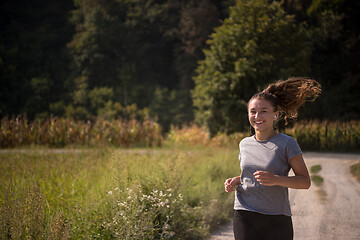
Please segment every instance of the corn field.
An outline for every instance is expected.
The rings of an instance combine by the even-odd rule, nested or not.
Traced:
[[[291,127],[287,128],[283,132],[295,138],[303,151],[353,152],[359,152],[360,148],[360,121],[339,122],[317,121],[301,121],[296,123]],[[193,145],[217,147],[236,147],[243,137],[251,136],[249,132],[235,133],[228,135],[221,133],[217,134],[215,137],[211,138],[205,127],[200,127],[196,125],[190,125],[190,126],[179,128],[172,127],[168,135],[167,140],[176,145]]]
[[[1,120],[0,133],[0,148],[9,148],[27,145],[43,145],[51,147],[78,146],[106,146],[129,147],[140,146],[144,147],[161,146],[162,141],[161,130],[159,124],[147,118],[141,122],[135,119],[125,120],[117,120],[107,121],[98,119],[94,122],[88,121],[75,120],[68,118],[61,118],[53,117],[48,119],[36,120],[31,122],[24,116],[19,116],[10,119],[6,117]]]
[[[360,149],[360,121],[356,121],[342,122],[338,121],[334,122],[324,121],[301,121],[294,124],[294,126],[285,130],[285,133],[290,135],[294,137],[304,151],[313,151],[346,152],[358,152]]]
[[[53,117],[48,119],[36,120],[31,122],[24,116],[20,116],[10,119],[6,117],[1,120],[0,133],[0,148],[10,148],[19,146],[34,145],[43,145],[51,147],[78,146],[88,146],[145,147],[161,146],[163,142],[160,125],[153,120],[147,119],[140,121],[135,119],[125,120],[117,120],[107,121],[98,119],[95,121],[87,121],[75,120],[68,118],[59,118]],[[360,121],[337,122],[321,121],[301,121],[296,123],[291,127],[285,129],[284,133],[294,137],[304,151],[357,152],[360,148]],[[206,128],[195,124],[181,127],[183,128],[172,127],[167,135],[167,142],[174,145],[183,146],[200,146],[223,147],[230,146],[235,148],[242,138],[250,135],[249,132],[237,133],[229,135],[221,133],[212,138]]]

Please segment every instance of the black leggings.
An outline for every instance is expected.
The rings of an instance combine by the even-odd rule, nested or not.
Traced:
[[[249,211],[239,210],[234,210],[234,222],[233,220],[234,235],[236,240],[293,240],[293,229],[292,220],[290,216],[280,215],[267,215],[259,213]]]

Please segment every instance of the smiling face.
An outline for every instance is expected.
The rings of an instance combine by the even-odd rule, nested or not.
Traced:
[[[275,120],[274,118],[275,116],[276,120],[279,115],[279,111],[274,111],[274,108],[269,101],[263,99],[255,98],[250,101],[248,105],[248,113],[249,121],[251,125],[255,130],[257,132],[262,132],[273,131],[273,125]]]

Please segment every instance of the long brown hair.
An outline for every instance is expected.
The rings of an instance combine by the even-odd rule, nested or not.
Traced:
[[[297,117],[299,107],[303,105],[307,101],[314,101],[321,93],[321,85],[316,81],[309,78],[297,77],[293,77],[286,80],[281,80],[277,82],[270,84],[261,92],[255,94],[249,101],[249,102],[254,99],[262,99],[266,100],[270,102],[274,108],[274,111],[280,111],[285,120],[286,124],[288,119],[293,119]]]

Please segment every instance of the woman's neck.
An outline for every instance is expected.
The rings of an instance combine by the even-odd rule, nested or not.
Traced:
[[[270,131],[266,131],[258,132],[260,131],[255,131],[255,138],[259,141],[265,141],[271,138],[277,134],[277,132],[273,129]]]

